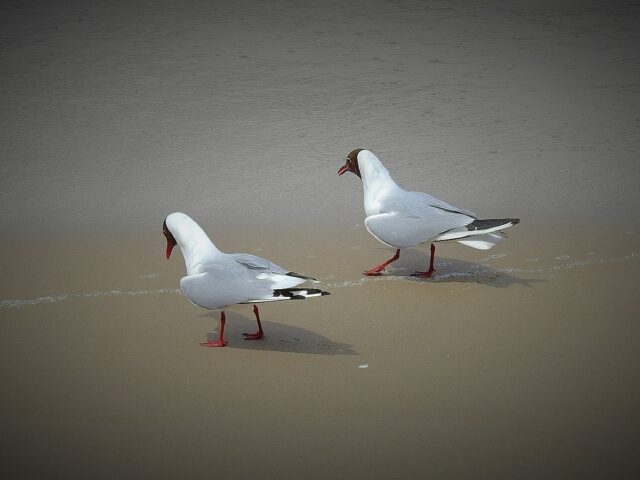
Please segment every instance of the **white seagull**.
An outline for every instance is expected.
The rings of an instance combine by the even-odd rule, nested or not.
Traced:
[[[315,279],[289,271],[263,258],[249,254],[240,253],[230,254],[224,253],[217,248],[198,224],[186,214],[177,212],[167,216],[163,224],[163,233],[167,240],[166,255],[168,261],[175,245],[179,245],[184,257],[187,275],[180,280],[181,291],[194,304],[207,309],[220,309],[235,304],[254,304],[274,301],[302,299],[330,294],[318,289],[292,288],[306,281]],[[225,314],[223,309],[220,318],[220,329],[218,341],[208,340],[200,344],[209,347],[222,347],[226,345],[224,338]],[[258,325],[257,333],[244,333],[246,340],[257,340],[264,336],[257,305],[253,309]]]
[[[399,258],[401,249],[431,242],[429,269],[425,272],[415,272],[413,276],[430,277],[434,271],[433,265],[435,250],[434,242],[452,240],[477,249],[489,249],[504,238],[500,230],[516,224],[521,220],[516,218],[479,220],[474,213],[450,205],[426,193],[406,191],[397,185],[380,160],[370,151],[363,149],[355,149],[348,155],[345,163],[338,171],[338,176],[349,171],[361,178],[364,192],[365,226],[374,237],[384,244],[397,248],[395,256],[370,270],[365,271],[363,275],[379,275],[385,267]]]

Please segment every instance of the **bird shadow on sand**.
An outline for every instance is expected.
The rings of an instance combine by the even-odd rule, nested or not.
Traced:
[[[460,283],[476,283],[497,288],[504,288],[516,284],[532,287],[531,283],[546,282],[546,279],[520,278],[481,264],[462,260],[436,256],[434,263],[435,271],[431,278],[424,278],[412,276],[414,272],[427,270],[429,262],[429,255],[417,249],[407,249],[402,251],[401,257],[392,265],[396,268],[390,270],[386,275],[401,277],[402,279],[420,282],[439,283],[455,282]]]
[[[226,317],[225,333],[224,337],[227,342],[226,348],[312,354],[317,355],[360,355],[348,344],[336,342],[305,328],[298,327],[261,319],[264,332],[264,337],[258,340],[246,340],[242,334],[245,332],[252,333],[258,329],[254,317],[248,317],[229,310],[225,311]],[[207,339],[218,340],[218,320],[221,313],[217,311],[200,315],[200,317],[210,318],[216,326],[216,331],[207,333]]]

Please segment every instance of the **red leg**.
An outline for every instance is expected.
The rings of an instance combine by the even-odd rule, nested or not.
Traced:
[[[200,345],[208,347],[223,347],[227,344],[224,340],[225,315],[224,311],[222,310],[220,320],[220,328],[219,339],[216,341],[212,340],[208,340],[205,342],[201,342]]]
[[[257,321],[258,327],[258,331],[255,333],[243,333],[244,337],[245,335],[245,340],[256,340],[262,338],[264,335],[260,319],[258,307],[255,304],[253,310]]]
[[[367,276],[371,276],[380,275],[381,271],[385,269],[385,267],[389,265],[391,263],[399,259],[400,253],[400,249],[397,249],[396,254],[392,258],[377,266],[371,269],[364,272],[363,271],[363,275]]]
[[[430,255],[430,262],[428,271],[424,272],[416,272],[411,276],[415,276],[423,278],[430,278],[435,271],[433,264],[434,264],[435,245],[432,242],[430,249],[431,254]]]

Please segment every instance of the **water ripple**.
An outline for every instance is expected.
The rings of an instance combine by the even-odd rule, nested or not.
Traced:
[[[105,296],[126,296],[149,295],[172,293],[179,293],[180,289],[157,289],[155,290],[127,291],[116,290],[89,292],[91,293],[65,293],[48,296],[39,297],[32,299],[8,299],[0,301],[0,308],[15,308],[28,305],[34,305],[51,303],[55,303],[75,298],[89,298]]]
[[[24,306],[52,303],[56,303],[76,298],[91,298],[105,296],[136,296],[141,295],[176,294],[182,293],[177,288],[169,289],[126,291],[119,290],[99,291],[87,293],[64,293],[48,296],[44,296],[31,299],[10,299],[0,300],[0,308],[18,308]],[[529,269],[514,267],[505,267],[492,269],[496,272],[507,273],[529,273],[551,275],[560,271],[564,271],[596,264],[614,263],[638,260],[640,256],[636,251],[620,257],[580,260],[554,265],[548,268]],[[354,280],[345,280],[341,282],[324,283],[323,288],[341,288],[358,287],[370,282],[377,281],[404,280],[404,277],[388,275],[377,277],[365,277]],[[435,281],[453,278],[473,277],[479,273],[475,272],[450,272],[442,274],[437,274],[431,279]],[[475,270],[483,269],[479,264]]]

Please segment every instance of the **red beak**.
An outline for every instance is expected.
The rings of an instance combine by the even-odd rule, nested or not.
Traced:
[[[177,244],[167,241],[166,253],[166,257],[168,261],[169,260],[173,247]]]
[[[350,170],[350,165],[347,163],[346,163],[341,167],[340,167],[338,171],[338,175],[340,176],[346,172]]]

